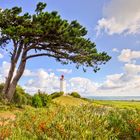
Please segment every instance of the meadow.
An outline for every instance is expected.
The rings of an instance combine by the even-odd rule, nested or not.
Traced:
[[[66,96],[62,96],[54,99],[50,106],[46,107],[36,108],[29,106],[23,106],[22,108],[18,108],[14,106],[8,105],[1,105],[0,118],[0,140],[60,140],[140,140],[140,109],[139,111],[140,102],[111,101],[86,101],[82,99]],[[5,117],[5,114],[9,114],[9,117]]]
[[[100,101],[102,100],[98,101],[95,100],[94,103],[94,105],[104,105],[110,107],[120,108],[133,109],[140,109],[140,101],[114,101],[108,100]]]

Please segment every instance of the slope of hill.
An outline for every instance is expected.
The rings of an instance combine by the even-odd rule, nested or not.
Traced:
[[[65,96],[61,96],[57,98],[53,99],[54,102],[60,104],[61,105],[65,105],[76,106],[86,104],[89,102],[87,101],[85,101],[79,98],[75,98],[71,96],[67,96],[69,95]]]

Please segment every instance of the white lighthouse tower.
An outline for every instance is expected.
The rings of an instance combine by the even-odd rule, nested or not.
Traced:
[[[64,92],[64,95],[66,95],[66,82],[64,78],[64,75],[61,75],[60,82],[60,92]]]

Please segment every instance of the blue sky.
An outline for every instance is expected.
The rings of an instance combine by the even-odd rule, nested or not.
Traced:
[[[62,1],[54,0],[44,0],[41,2],[46,2],[47,6],[46,10],[51,11],[58,11],[62,18],[70,21],[75,19],[87,28],[88,32],[87,37],[96,43],[97,49],[100,51],[106,51],[112,58],[107,64],[102,66],[100,71],[98,73],[94,74],[90,68],[85,74],[81,69],[76,69],[74,64],[64,66],[56,62],[52,59],[45,57],[37,58],[30,60],[27,64],[26,68],[26,72],[20,81],[20,83],[28,92],[33,93],[38,89],[44,90],[47,92],[52,92],[59,89],[59,78],[61,74],[65,74],[67,82],[67,91],[75,90],[79,92],[83,95],[109,96],[113,95],[116,96],[135,95],[139,95],[140,91],[140,50],[140,0],[135,0],[128,2],[128,0],[81,0],[73,0],[69,1],[61,0]],[[0,0],[0,5],[1,9],[10,8],[14,6],[19,6],[23,7],[23,12],[27,12],[33,13],[36,5],[39,1],[37,0],[33,0],[29,2],[25,0],[20,1],[18,0]],[[9,56],[0,50],[0,65],[1,69],[0,73],[1,81],[3,81],[5,75],[8,70],[9,64]]]

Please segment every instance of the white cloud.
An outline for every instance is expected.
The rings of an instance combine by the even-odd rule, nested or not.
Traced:
[[[37,92],[38,90],[39,89],[48,93],[53,93],[51,92],[59,91],[60,89],[60,78],[53,73],[46,73],[48,72],[42,69],[40,70],[38,70],[37,74],[25,84],[24,89],[25,87],[26,91],[31,93],[32,94]],[[95,91],[97,87],[97,83],[92,82],[90,79],[79,77],[74,77],[76,78],[67,79],[67,91],[68,93],[73,91],[77,91],[78,92],[82,95],[92,95],[93,91]]]
[[[74,77],[70,79],[66,79],[67,83],[67,92],[77,91],[78,92],[83,96],[109,96],[135,96],[140,95],[140,65],[138,65],[131,63],[127,63],[125,64],[124,65],[124,72],[122,73],[117,74],[107,75],[105,81],[101,83],[97,83],[87,78],[79,77]],[[38,69],[35,76],[26,83],[26,90],[33,93],[39,89],[46,92],[51,93],[55,91],[59,91],[59,77],[53,73],[49,73],[43,69]],[[124,49],[123,51],[122,49],[120,56],[118,57],[120,61],[127,62],[132,62],[132,60],[140,58],[140,52],[138,51],[133,51],[129,49]]]
[[[124,68],[125,70],[127,75],[137,76],[140,72],[140,65],[130,64],[125,64]]]
[[[87,78],[77,77],[73,77],[75,78],[71,78],[69,81],[69,92],[76,91],[80,93],[82,95],[89,95],[87,96],[92,95],[93,95],[99,85],[96,83]]]
[[[104,6],[103,11],[103,18],[99,20],[97,26],[96,25],[97,34],[99,34],[103,31],[104,31],[110,35],[115,34],[122,34],[120,33],[129,34],[135,34],[140,33],[140,0],[111,0]]]
[[[77,91],[78,92],[83,96],[131,96],[140,95],[140,65],[138,65],[130,63],[126,63],[125,65],[124,63],[124,72],[122,73],[117,74],[107,75],[105,81],[101,83],[98,83],[87,78],[79,77],[75,77],[68,79],[66,79],[67,83],[67,92]],[[28,78],[23,87],[28,93],[32,94],[36,93],[39,89],[48,93],[53,93],[51,92],[59,91],[60,83],[60,77],[59,77],[54,73],[44,69],[40,69],[32,71],[28,69],[26,69],[23,76],[24,77]],[[0,68],[0,82],[4,81],[9,69],[10,64],[7,62],[5,60]]]
[[[57,69],[56,71],[66,74],[68,74],[72,73],[72,69]]]
[[[115,74],[107,76],[106,81],[99,87],[98,92],[101,95],[108,95],[125,96],[133,96],[137,95],[136,96],[140,95],[140,65],[130,64],[125,64],[124,67],[124,73],[120,74]]]
[[[25,69],[24,74],[23,72],[23,76],[29,77],[30,76],[35,76],[36,74],[36,73],[28,69]]]
[[[43,69],[38,69],[40,70],[37,70],[36,74],[31,78],[33,79],[29,79],[25,85],[24,88],[25,88],[27,92],[32,93],[36,93],[38,90],[39,89],[42,91],[49,93],[56,92],[54,91],[59,91],[59,77],[57,77],[54,73],[50,72],[52,73],[49,73]]]
[[[5,61],[3,61],[2,64],[2,66],[0,66],[0,83],[4,82],[7,75],[10,67],[10,63],[9,63]]]
[[[117,48],[113,48],[112,50],[113,52],[117,52],[118,54],[119,50]]]
[[[116,89],[122,87],[121,83],[118,82],[120,78],[123,74],[112,74],[114,75],[110,75],[106,76],[106,81],[98,88],[101,89],[105,89],[103,90],[110,89]]]
[[[5,78],[7,75],[10,67],[10,63],[9,63],[5,61],[4,62],[3,60],[2,65],[0,68],[0,72]]]
[[[4,57],[3,54],[0,53],[0,59]]]
[[[121,52],[121,53],[118,57],[119,60],[123,62],[131,62],[131,61],[136,59],[140,59],[140,51],[133,51],[129,49],[123,49]]]

